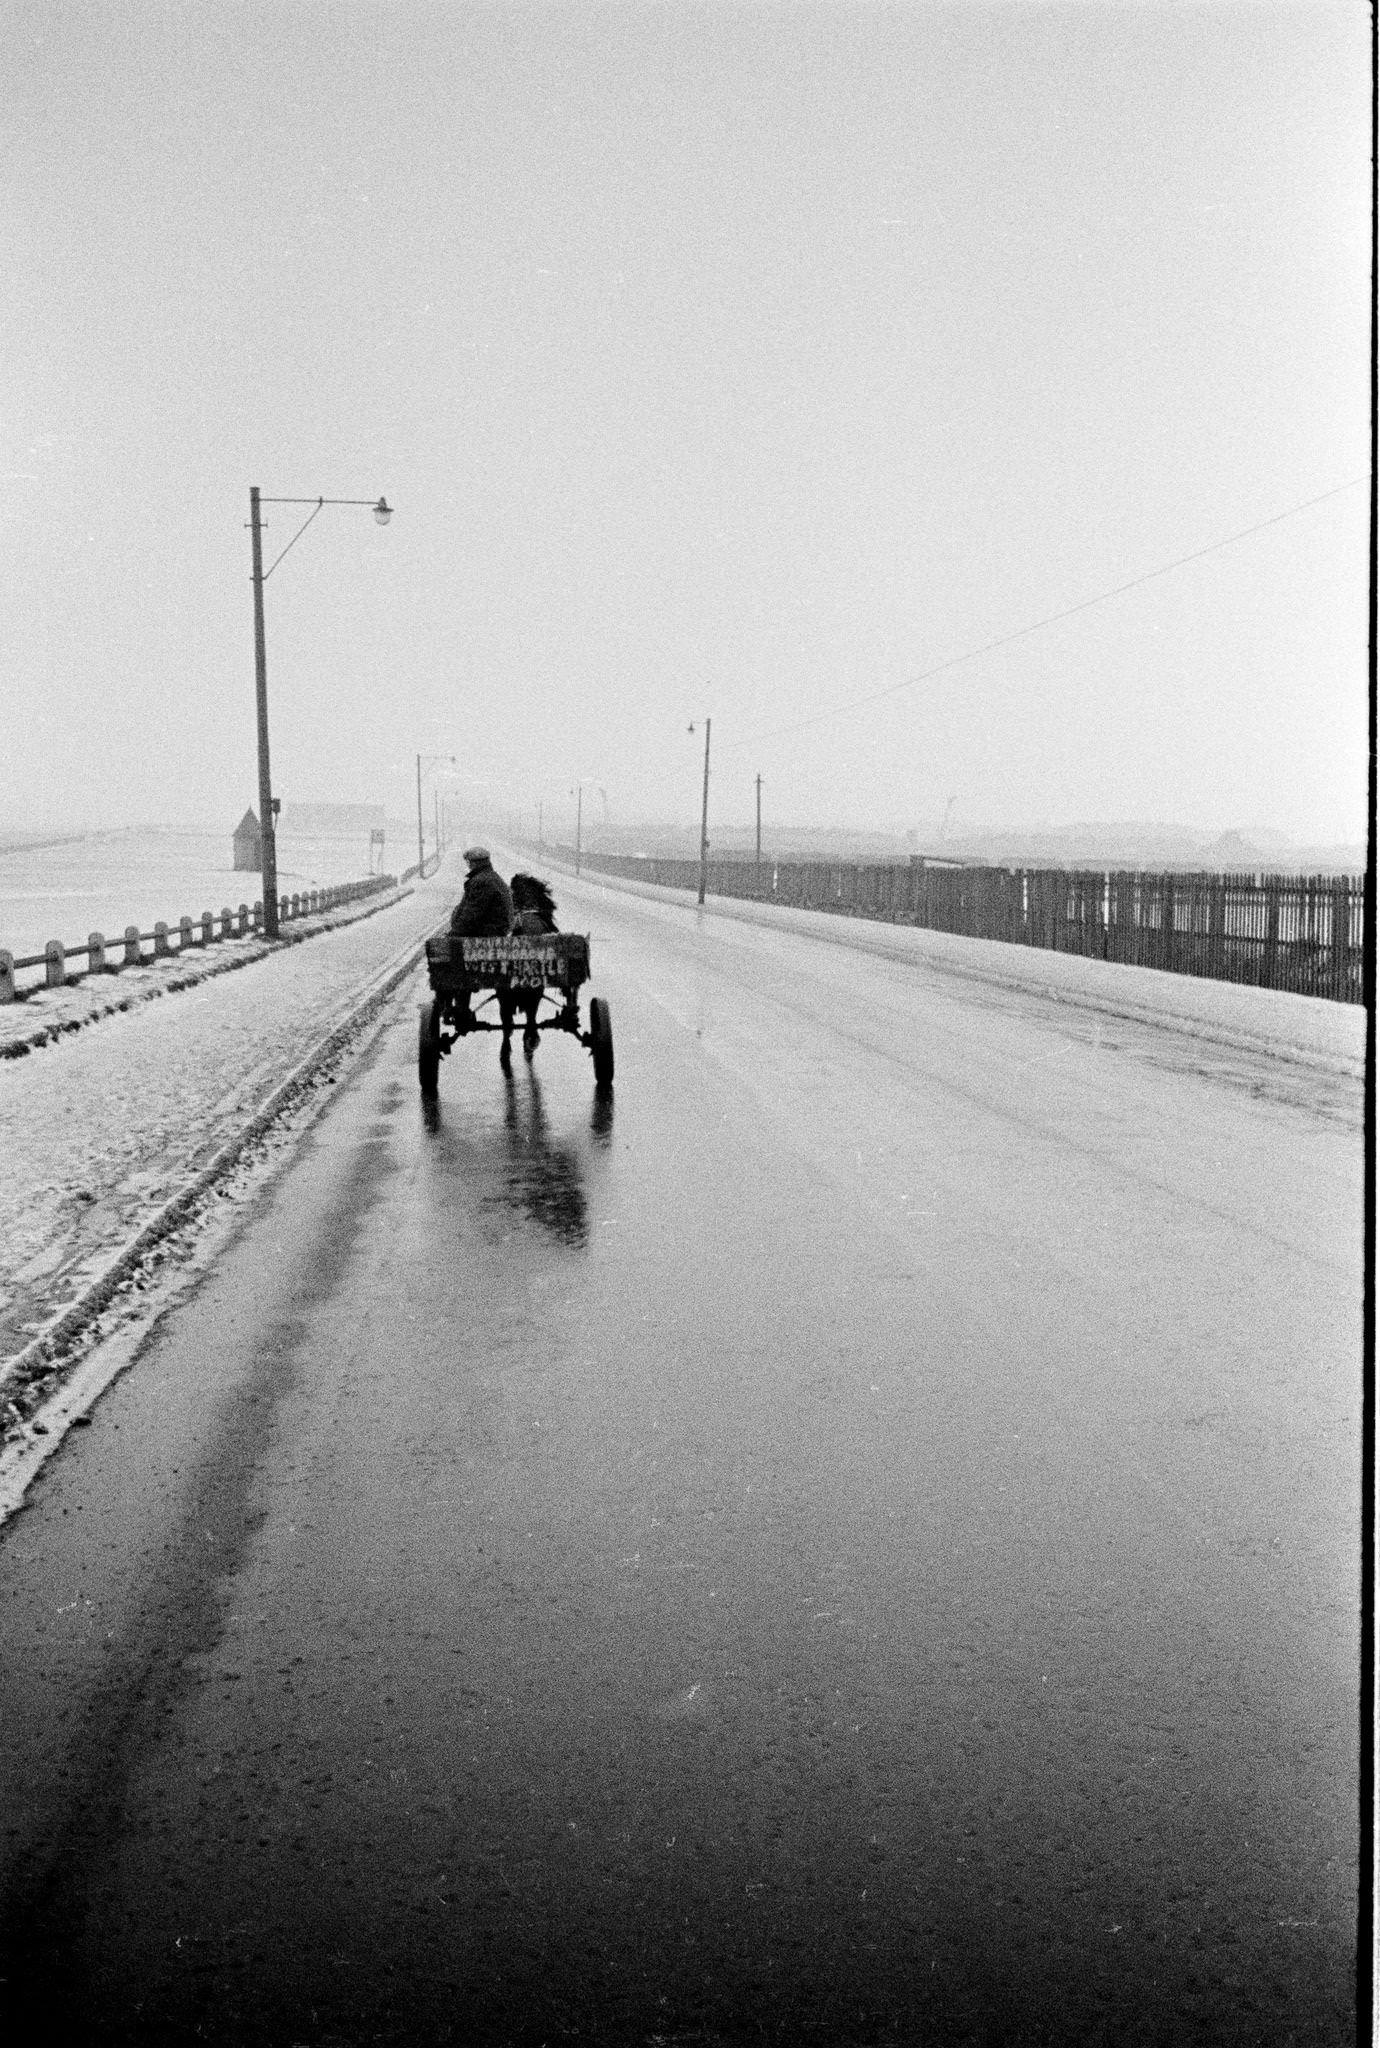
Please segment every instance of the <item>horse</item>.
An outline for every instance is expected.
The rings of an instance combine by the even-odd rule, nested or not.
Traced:
[[[556,931],[555,903],[548,885],[539,878],[523,871],[512,875],[510,886],[515,915],[515,932],[533,935]],[[523,1041],[525,1055],[530,1061],[539,1043],[537,1012],[542,998],[542,991],[533,991],[515,999],[522,1007],[527,1018]]]

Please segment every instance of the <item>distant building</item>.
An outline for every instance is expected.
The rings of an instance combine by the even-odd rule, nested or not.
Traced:
[[[247,810],[233,834],[232,841],[234,871],[255,872],[261,870],[262,860],[261,836],[259,822],[253,808]]]
[[[275,823],[279,875],[299,877],[313,884],[353,879],[375,872],[374,862],[386,827],[386,811],[382,804],[284,801]]]
[[[385,806],[378,804],[347,804],[292,802],[284,801],[277,823],[277,837],[316,841],[329,840],[351,840],[367,850],[373,831],[383,831],[385,824]]]
[[[283,803],[277,815],[275,836],[280,870],[312,876],[314,880],[343,879],[374,872],[375,858],[382,865],[386,816],[383,804]],[[249,809],[232,835],[234,871],[260,872],[262,864],[261,828],[254,809]]]

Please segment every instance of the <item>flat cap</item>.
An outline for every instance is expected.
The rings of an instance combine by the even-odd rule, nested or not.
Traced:
[[[489,848],[477,845],[466,849],[463,856],[467,863],[473,864],[489,861],[491,857]]]

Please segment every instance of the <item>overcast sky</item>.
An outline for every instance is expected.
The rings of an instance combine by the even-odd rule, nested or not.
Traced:
[[[256,796],[248,494],[390,498],[386,530],[363,509],[327,509],[265,586],[275,789],[284,797],[408,801],[415,751],[457,753],[464,790],[562,815],[577,776],[603,787],[613,816],[697,814],[702,715],[714,717],[714,818],[747,823],[760,771],[768,816],[799,823],[933,826],[953,797],[953,828],[1140,818],[1332,840],[1364,836],[1368,509],[1365,483],[1291,511],[1368,473],[1369,21],[1364,5],[998,4],[478,4],[9,0],[0,33],[3,782],[0,823],[206,818],[227,828]],[[1203,558],[970,660],[959,657],[1202,548]],[[292,508],[275,507],[267,559],[292,537]]]

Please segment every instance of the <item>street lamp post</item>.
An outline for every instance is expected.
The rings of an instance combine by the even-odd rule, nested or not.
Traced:
[[[262,552],[259,488],[251,487],[251,532],[256,678],[258,797],[261,850],[261,879],[265,936],[278,937],[276,838],[272,808],[267,697],[265,625],[264,621]]]
[[[425,862],[422,793],[422,766],[432,767],[438,763],[456,767],[456,758],[454,754],[427,754],[417,753],[416,760],[418,862],[419,875],[424,872]],[[437,834],[439,854],[439,824]]]
[[[700,870],[698,894],[698,901],[701,906],[705,903],[707,879],[708,829],[707,830],[711,718],[705,717],[705,741],[700,849]],[[688,727],[688,732],[693,735],[696,729],[693,720]]]
[[[698,892],[698,902],[702,907],[706,898],[708,845],[707,815],[708,803],[711,720],[706,716],[705,725],[705,747],[703,781],[699,887]]]
[[[582,850],[582,818],[583,788],[589,783],[595,781],[592,776],[579,779],[570,793],[577,797],[577,811],[575,853],[575,871],[577,876],[581,873]],[[539,834],[541,830],[540,811],[539,813]]]
[[[250,487],[252,574],[254,601],[258,781],[264,932],[267,938],[279,937],[276,853],[276,802],[272,795],[269,746],[263,584],[325,505],[369,505],[379,525],[386,525],[393,513],[382,494],[377,501],[286,497],[263,498],[258,487]],[[311,505],[314,509],[267,570],[263,570],[260,508],[262,504]]]

